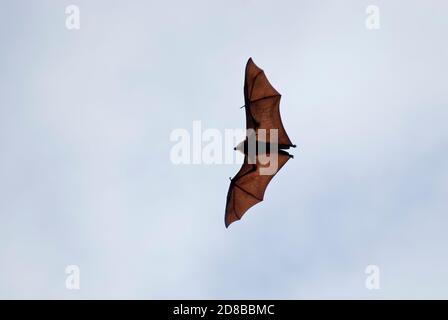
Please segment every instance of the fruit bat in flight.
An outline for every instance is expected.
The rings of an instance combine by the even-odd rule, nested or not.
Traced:
[[[295,146],[288,137],[281,120],[279,107],[281,96],[269,82],[263,70],[256,66],[251,57],[247,63],[245,71],[244,93],[246,120],[246,139],[234,148],[245,154],[244,163],[239,171],[231,180],[228,192],[225,213],[225,224],[227,228],[234,221],[240,220],[249,208],[262,201],[268,184],[275,175],[292,156],[284,150]]]

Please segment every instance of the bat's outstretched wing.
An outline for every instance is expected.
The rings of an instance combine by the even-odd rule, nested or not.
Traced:
[[[247,210],[259,202],[263,201],[265,191],[270,181],[289,159],[291,157],[287,152],[279,151],[278,156],[278,162],[277,169],[270,175],[264,175],[260,173],[261,169],[269,166],[269,163],[265,165],[259,162],[257,158],[257,164],[250,164],[248,160],[248,156],[246,156],[243,164],[240,170],[231,181],[228,192],[225,215],[225,222],[226,228],[235,221],[240,220]]]
[[[278,129],[278,144],[289,146],[293,146],[283,126],[279,110],[281,95],[269,82],[263,70],[256,66],[251,57],[247,63],[245,73],[244,96],[245,100],[246,120],[246,125],[247,129],[253,129],[258,133],[258,129],[266,129],[266,139],[258,138],[256,139],[270,141],[269,129]]]

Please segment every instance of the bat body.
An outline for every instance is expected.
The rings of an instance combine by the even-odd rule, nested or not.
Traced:
[[[295,147],[295,145],[289,146],[290,145],[277,144],[264,141],[257,141],[254,145],[254,151],[255,155],[264,155],[262,154],[268,155],[275,152],[280,152],[290,148],[291,147]],[[238,144],[234,149],[239,151],[247,156],[249,155],[249,148],[250,150],[249,144],[250,144],[247,137],[246,139]],[[292,158],[293,158],[293,155],[288,155]]]
[[[249,208],[262,201],[268,184],[275,175],[292,156],[284,150],[294,147],[285,130],[282,123],[279,110],[281,95],[272,87],[262,69],[258,68],[250,57],[247,63],[245,73],[244,91],[246,119],[246,139],[234,148],[245,154],[244,162],[240,170],[231,180],[227,197],[225,216],[225,222],[226,228],[235,221],[240,220]]]

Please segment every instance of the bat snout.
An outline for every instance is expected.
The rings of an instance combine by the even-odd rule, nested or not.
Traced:
[[[245,150],[244,145],[244,141],[240,142],[234,149],[235,150],[237,150],[244,154],[244,148]]]

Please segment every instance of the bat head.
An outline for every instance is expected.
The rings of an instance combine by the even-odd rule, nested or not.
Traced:
[[[234,149],[235,150],[237,150],[244,154],[244,141],[240,142]]]

